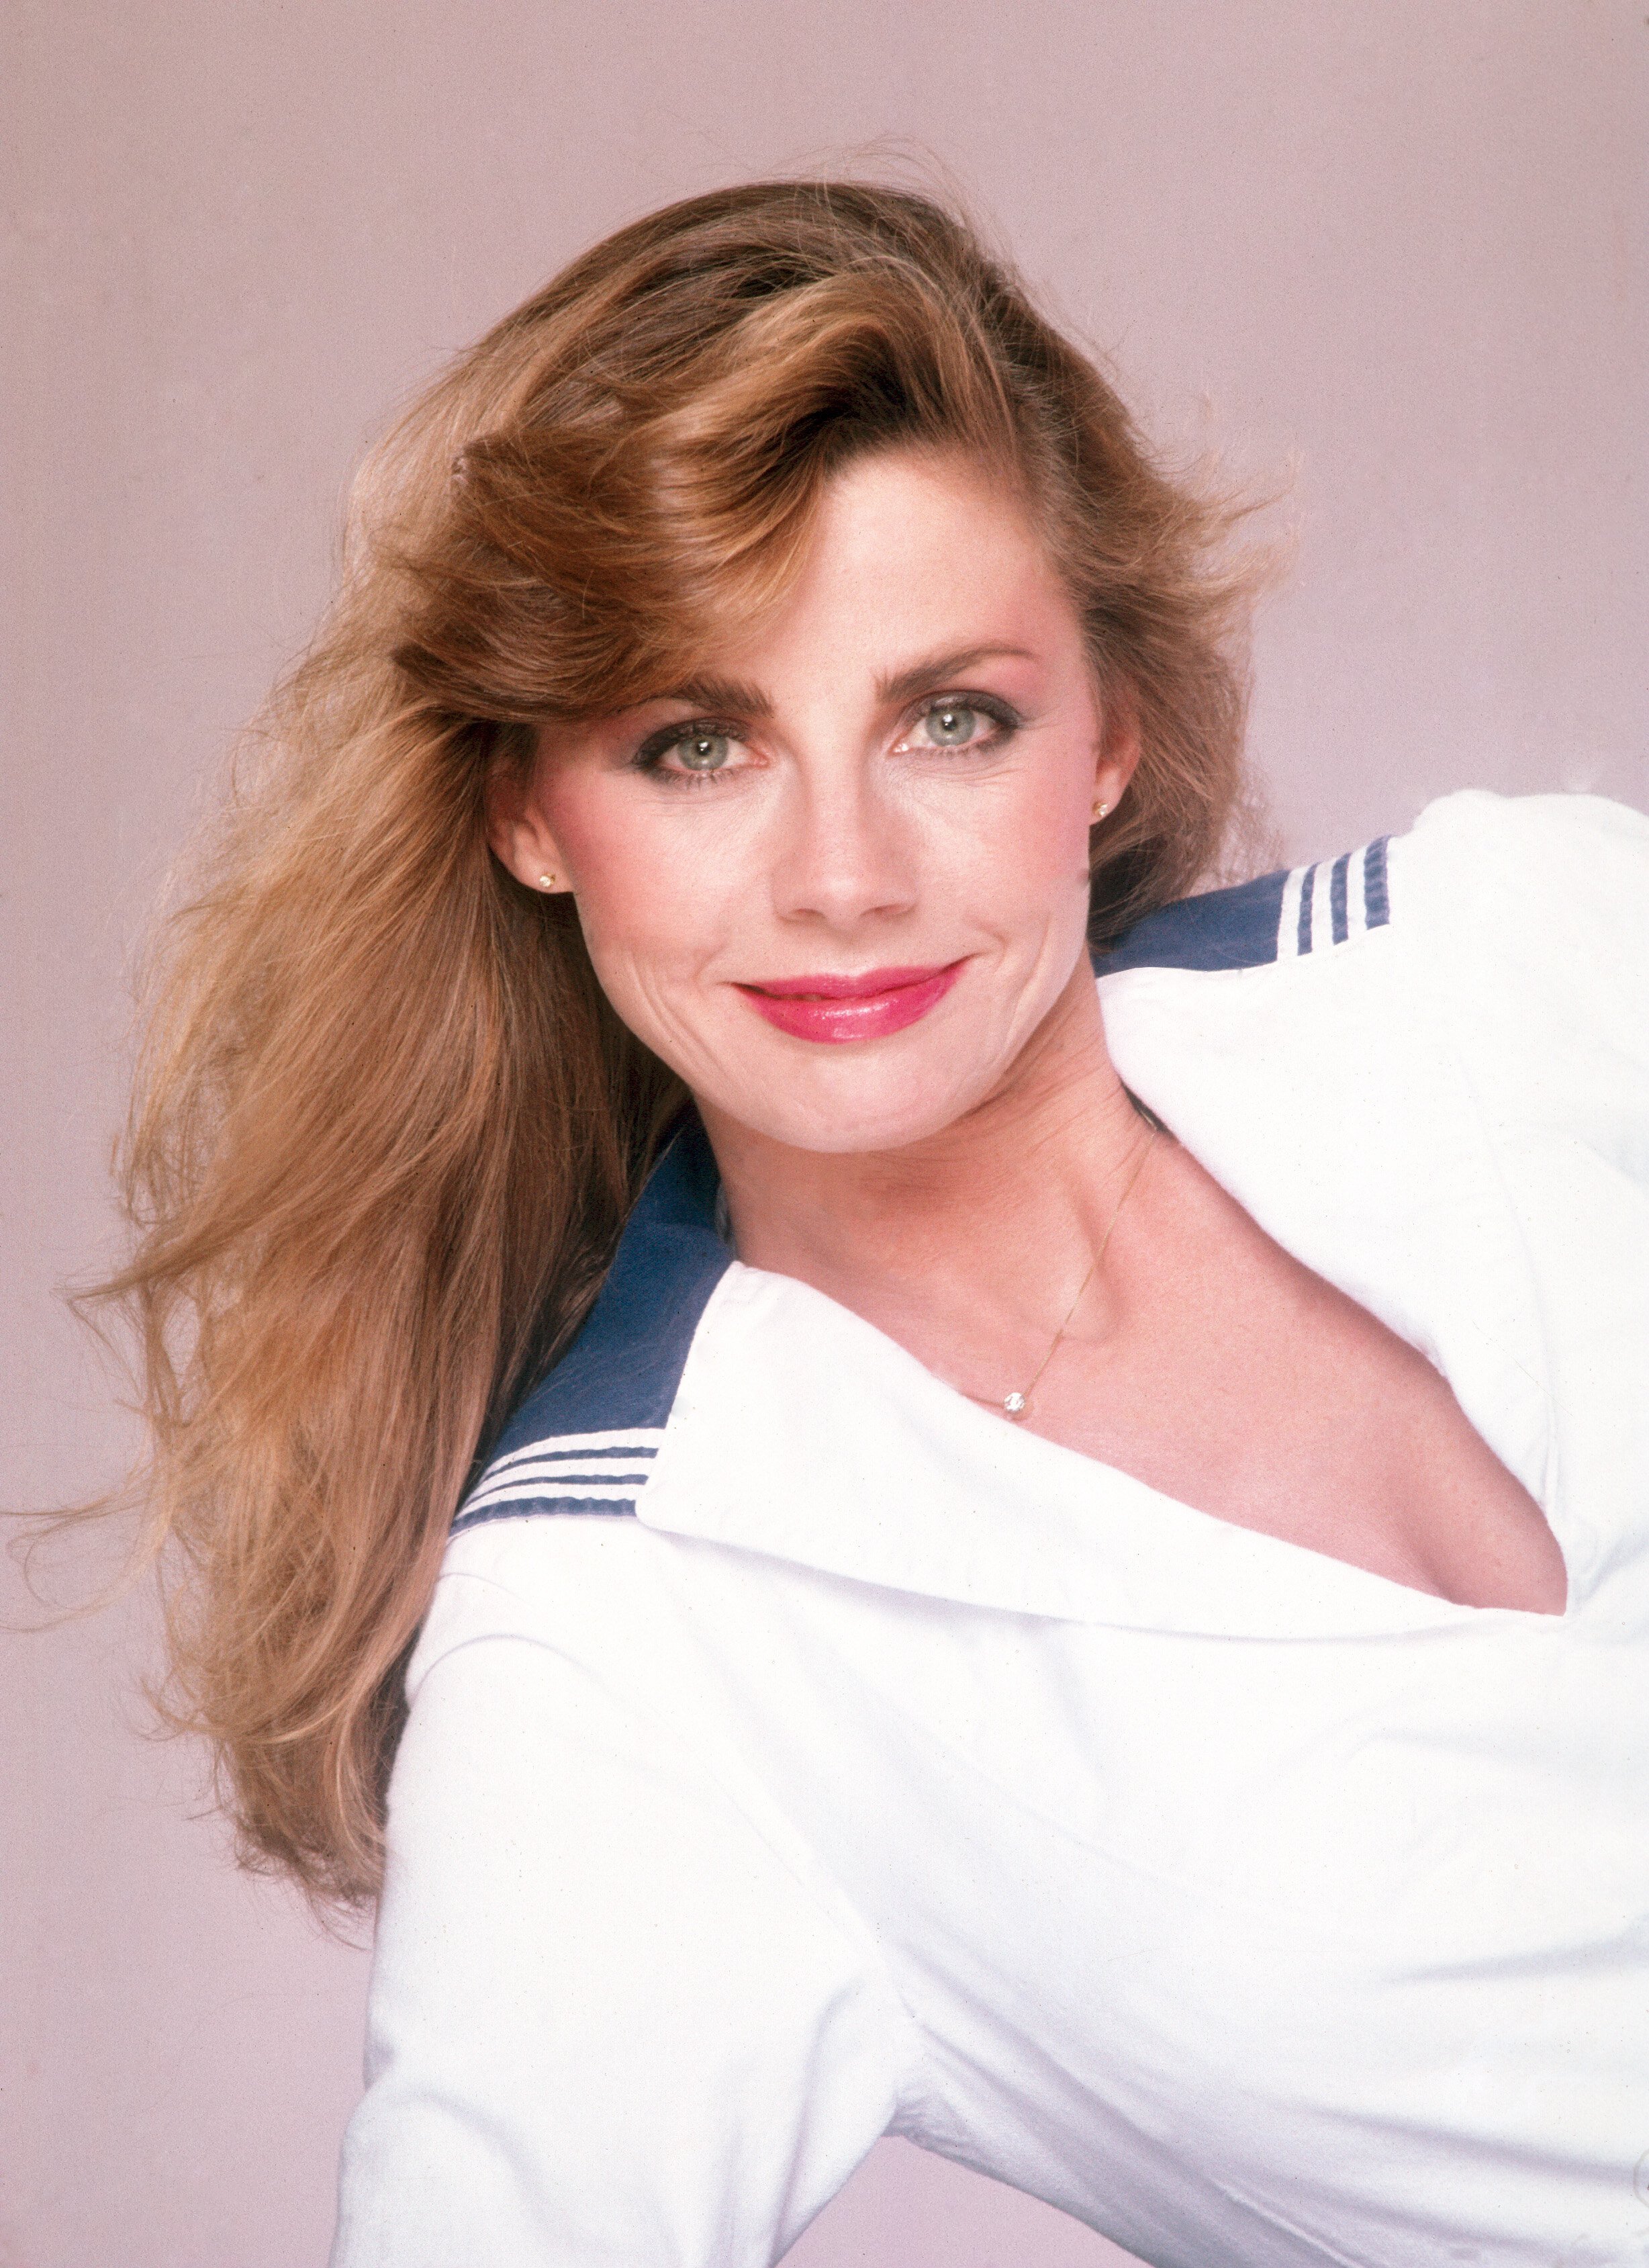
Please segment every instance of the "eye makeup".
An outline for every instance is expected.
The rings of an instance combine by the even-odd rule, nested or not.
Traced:
[[[999,696],[977,691],[960,690],[928,696],[909,713],[893,746],[902,752],[958,755],[998,751],[1024,725],[1020,713]],[[674,721],[646,736],[630,760],[630,769],[674,785],[703,786],[752,768],[726,761],[732,747],[745,745],[742,728],[723,718],[703,717]],[[996,729],[985,736],[958,740],[936,739],[925,744],[912,744],[910,735],[918,725],[947,715],[986,719]],[[676,751],[697,750],[699,760],[685,753],[679,766],[668,766],[664,760]],[[718,743],[725,752],[718,758],[715,752]]]
[[[743,770],[747,767],[729,765],[725,754],[718,761],[709,761],[718,743],[728,750],[743,744],[741,729],[724,720],[703,718],[676,721],[646,736],[630,760],[630,769],[669,784],[690,786],[710,784],[731,770]],[[675,750],[699,749],[704,760],[696,762],[691,755],[685,756],[679,769],[666,766],[664,760]]]
[[[957,740],[945,737],[946,727],[940,726],[940,736],[926,743],[924,752],[963,755],[997,751],[1021,728],[1024,719],[1009,703],[997,696],[978,692],[961,691],[927,697],[912,716],[897,745],[908,747],[912,729],[937,718],[970,717],[986,720],[997,729],[986,736]]]

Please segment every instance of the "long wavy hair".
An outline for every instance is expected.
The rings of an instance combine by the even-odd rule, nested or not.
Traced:
[[[369,1898],[379,1877],[384,1788],[401,1718],[401,1673],[434,1584],[450,1518],[478,1454],[587,1313],[636,1191],[688,1097],[677,1079],[621,1026],[596,985],[572,902],[523,889],[489,851],[482,803],[490,775],[530,761],[536,725],[614,711],[697,663],[721,630],[777,595],[796,567],[822,483],[855,453],[902,445],[962,451],[1013,484],[1034,512],[1081,615],[1101,695],[1133,704],[1144,753],[1120,812],[1093,839],[1093,935],[1101,941],[1217,870],[1240,801],[1242,574],[1228,565],[1229,512],[1156,466],[1113,389],[961,220],[921,195],[859,182],[792,181],[747,185],[671,206],[599,244],[464,354],[387,435],[357,482],[337,599],[309,654],[274,693],[195,869],[188,902],[166,923],[151,957],[144,1040],[119,1174],[136,1240],[129,1266],[94,1292],[132,1326],[151,1445],[142,1476],[149,1546],[167,1572],[170,1721],[210,1737],[246,1863],[284,1868],[322,1900]]]

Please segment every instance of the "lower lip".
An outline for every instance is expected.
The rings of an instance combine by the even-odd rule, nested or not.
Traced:
[[[777,997],[751,987],[737,987],[752,1006],[776,1027],[796,1038],[820,1042],[842,1042],[886,1036],[917,1022],[947,993],[961,972],[964,962],[961,960],[924,977],[878,992],[854,997]]]

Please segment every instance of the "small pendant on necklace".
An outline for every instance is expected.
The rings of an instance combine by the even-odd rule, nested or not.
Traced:
[[[1027,1406],[1026,1398],[1022,1393],[1015,1391],[1007,1395],[1002,1405],[1005,1414],[1012,1418],[1016,1418],[1022,1414]]]

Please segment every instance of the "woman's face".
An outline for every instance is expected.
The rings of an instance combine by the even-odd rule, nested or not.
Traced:
[[[490,809],[493,848],[524,883],[571,887],[595,970],[617,1013],[709,1108],[770,1138],[817,1152],[884,1151],[937,1134],[999,1088],[1066,987],[1085,951],[1090,827],[1096,802],[1117,803],[1136,760],[1131,733],[1101,718],[1074,610],[1021,505],[966,464],[889,452],[850,463],[826,490],[801,575],[772,612],[704,661],[696,678],[614,717],[545,731],[528,780],[498,782]]]

